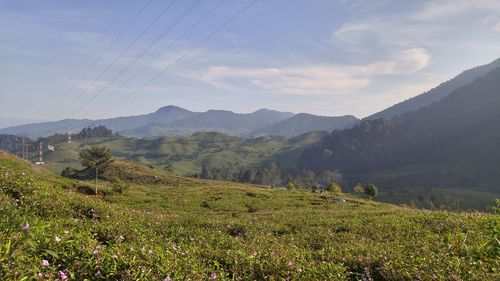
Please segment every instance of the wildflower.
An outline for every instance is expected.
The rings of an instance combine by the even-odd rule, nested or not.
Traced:
[[[114,254],[113,257],[114,259],[118,259],[118,255]]]
[[[292,266],[293,264],[290,260],[288,263],[288,266]]]
[[[153,253],[153,251],[152,250],[148,250],[148,254],[152,255]]]
[[[214,280],[217,279],[217,274],[214,272],[212,272],[210,276],[210,280]]]
[[[100,276],[101,274],[100,270],[97,270],[95,274],[96,277]]]
[[[66,230],[64,232],[65,235],[69,234],[69,232],[70,231]]]
[[[146,250],[143,246],[141,249],[141,253],[142,251],[144,253]]]
[[[93,255],[98,255],[100,252],[98,250],[94,250],[93,253]]]
[[[43,278],[43,274],[40,272],[37,274],[38,278]]]
[[[60,242],[61,240],[62,239],[57,236],[56,235],[54,239],[55,241],[56,242]]]
[[[171,281],[171,278],[168,276],[164,278],[163,281]]]
[[[96,244],[95,249],[100,249],[101,247],[101,245],[97,245]]]
[[[42,260],[42,265],[45,266],[49,266],[49,262],[47,260],[43,259]]]
[[[63,271],[59,271],[60,276],[62,281],[67,281],[68,279],[68,278],[67,274]]]
[[[120,235],[118,239],[118,242],[121,243],[125,240],[124,236]]]
[[[29,223],[25,223],[24,225],[23,223],[22,229],[25,231],[29,231],[30,227]]]

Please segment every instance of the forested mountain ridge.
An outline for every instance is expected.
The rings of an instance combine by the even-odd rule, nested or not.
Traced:
[[[305,113],[301,113],[292,117],[272,125],[266,128],[252,132],[254,136],[267,135],[276,135],[288,137],[293,137],[312,131],[320,131],[318,130],[332,131],[336,129],[343,129],[352,127],[360,121],[357,118],[351,115],[331,117],[329,116],[319,116]]]
[[[500,106],[500,67],[471,83],[456,90],[450,95],[438,102],[413,112],[405,114],[396,122],[383,119],[365,120],[353,128],[342,131],[336,130],[322,140],[321,144],[305,151],[299,162],[299,167],[319,172],[323,170],[339,169],[353,181],[359,180],[372,181],[383,184],[388,188],[397,188],[397,186],[462,187],[488,190],[500,193],[500,161]]]
[[[497,68],[500,67],[500,59],[497,60],[485,65],[475,67],[464,71],[460,74],[453,78],[422,94],[396,104],[384,110],[374,114],[364,119],[372,120],[380,118],[391,119],[396,118],[405,113],[414,111],[431,104],[437,102],[446,97],[456,90],[471,83],[476,79]]]

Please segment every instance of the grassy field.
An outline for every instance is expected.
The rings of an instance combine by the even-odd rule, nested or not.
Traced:
[[[4,153],[0,153],[0,280],[47,280],[62,279],[66,276],[71,280],[325,280],[498,280],[500,276],[500,260],[491,247],[494,236],[488,229],[494,219],[493,215],[481,213],[455,213],[436,211],[422,211],[369,201],[346,195],[310,193],[303,190],[292,191],[223,182],[192,179],[165,174],[129,163],[119,162],[109,173],[126,181],[128,188],[124,193],[110,192],[95,197],[76,191],[89,184],[59,177]],[[102,181],[99,188],[108,191],[112,183]],[[337,196],[345,198],[347,202],[338,202]]]

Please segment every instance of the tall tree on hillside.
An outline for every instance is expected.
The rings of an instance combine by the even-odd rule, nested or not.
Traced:
[[[97,186],[98,174],[99,170],[104,171],[105,168],[112,162],[112,158],[111,151],[109,148],[102,146],[103,147],[93,146],[80,151],[79,155],[81,160],[81,164],[90,170],[95,170],[95,194],[97,197]]]
[[[370,198],[377,196],[378,192],[378,191],[377,187],[373,184],[367,184],[365,187],[364,191],[366,195],[370,196]]]

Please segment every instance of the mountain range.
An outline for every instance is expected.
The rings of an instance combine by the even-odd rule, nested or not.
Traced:
[[[69,119],[58,121],[27,124],[0,129],[0,134],[25,135],[35,138],[47,136],[57,133],[64,133],[70,128],[75,132],[89,126],[103,125],[124,136],[142,137],[173,136],[190,135],[197,132],[210,131],[225,133],[231,135],[241,137],[263,136],[270,135],[293,137],[307,132],[320,130],[327,131],[352,127],[360,121],[354,116],[327,117],[308,114],[297,114],[266,109],[262,109],[246,114],[242,114],[224,110],[209,110],[205,112],[195,112],[171,105],[163,107],[152,113],[143,115],[96,120],[82,119]]]

